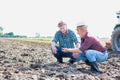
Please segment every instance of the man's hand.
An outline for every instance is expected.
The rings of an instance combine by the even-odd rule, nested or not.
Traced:
[[[52,50],[54,54],[57,54],[57,48],[56,47],[52,47]]]
[[[69,52],[69,49],[65,48],[62,48],[62,51],[65,52]],[[78,53],[73,53],[73,57],[76,58],[78,57]]]
[[[64,52],[68,52],[68,49],[66,48],[62,48],[63,53]]]
[[[73,57],[76,58],[78,57],[78,53],[73,53]]]

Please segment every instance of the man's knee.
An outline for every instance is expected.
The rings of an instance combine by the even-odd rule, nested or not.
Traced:
[[[57,53],[56,54],[61,51],[61,48],[59,46],[55,46],[57,50]],[[51,50],[53,54],[54,54],[52,50],[52,47]]]
[[[62,50],[60,46],[55,46],[57,50],[57,52],[61,52]]]
[[[85,51],[86,55],[85,53],[86,57],[90,57],[95,55],[93,51],[94,50],[89,50]]]
[[[91,62],[96,61],[96,56],[94,55],[96,55],[93,50],[87,50],[86,53],[86,58]]]

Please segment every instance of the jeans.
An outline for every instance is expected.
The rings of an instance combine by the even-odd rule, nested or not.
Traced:
[[[52,52],[55,58],[60,59],[58,58],[68,57],[66,58],[71,58],[71,60],[76,61],[76,58],[73,58],[73,53],[67,52],[63,52],[61,47],[60,46],[56,46],[57,50],[57,53],[55,55],[52,50]]]
[[[102,52],[95,50],[87,50],[83,52],[78,54],[78,59],[77,57],[76,62],[82,60],[84,61],[87,60],[90,62],[96,62],[94,61],[100,62],[104,62],[106,59],[107,61],[108,55],[107,51],[103,52]]]

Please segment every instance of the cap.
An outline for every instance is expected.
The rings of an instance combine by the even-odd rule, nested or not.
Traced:
[[[66,23],[62,21],[61,21],[58,23],[58,27],[65,25],[66,25]]]
[[[82,27],[87,25],[80,25],[78,26],[77,27],[77,28]]]
[[[78,23],[80,24],[77,24],[77,28],[85,26],[87,27],[86,24],[82,23]]]

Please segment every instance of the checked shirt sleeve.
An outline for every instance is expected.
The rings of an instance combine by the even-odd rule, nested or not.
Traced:
[[[57,43],[58,41],[58,35],[59,37],[58,32],[56,32],[53,40],[51,41]]]
[[[79,49],[83,52],[86,50],[87,50],[92,46],[93,42],[91,38],[86,38],[88,39],[84,39],[86,40],[84,41]]]

